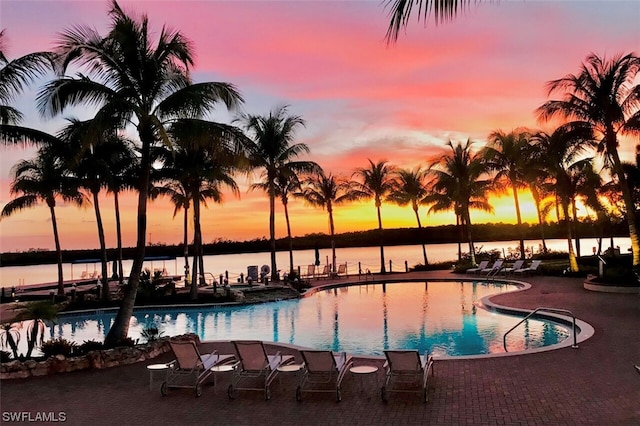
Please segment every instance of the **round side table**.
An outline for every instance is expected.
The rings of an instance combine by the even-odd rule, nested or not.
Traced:
[[[165,379],[169,369],[169,366],[166,364],[151,364],[146,367],[150,374],[150,378],[149,385],[150,390],[153,390],[154,377],[154,373],[159,372],[163,372],[165,375]]]
[[[364,389],[364,378],[371,375],[375,375],[375,383],[377,388],[378,382],[378,376],[377,378],[378,367],[374,366],[362,365],[360,366],[354,366],[349,369],[350,373],[360,377],[360,390],[363,391]]]

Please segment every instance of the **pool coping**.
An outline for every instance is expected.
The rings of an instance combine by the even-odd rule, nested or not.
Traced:
[[[497,278],[459,277],[453,278],[402,278],[376,278],[364,281],[350,281],[326,283],[314,286],[300,294],[300,298],[308,297],[318,292],[330,289],[372,284],[388,284],[421,281],[434,281],[455,282],[466,281],[490,283],[497,282],[517,285],[518,288],[509,291],[509,293],[523,292],[528,290],[533,286],[526,282],[501,277]],[[561,349],[573,346],[572,318],[568,316],[554,313],[542,312],[536,314],[535,317],[558,323],[568,327],[569,336],[560,343],[526,350],[500,353],[471,355],[433,355],[434,360],[452,360],[481,359],[525,355]],[[180,308],[192,308],[242,306],[256,304],[269,303],[273,301],[261,301],[250,303],[231,302],[221,303],[159,305],[135,306],[133,312],[150,309],[159,311]],[[535,310],[522,309],[494,303],[490,299],[498,294],[486,296],[476,303],[478,307],[491,311],[515,316],[523,318]],[[585,341],[594,335],[595,329],[585,321],[576,318],[576,327],[577,331],[576,342],[578,344]],[[116,312],[120,308],[103,308],[105,309],[72,311],[63,313],[59,316],[71,317],[91,313],[98,314]],[[359,358],[379,359],[385,357],[380,355],[356,354]],[[277,342],[268,342],[275,345],[290,346],[296,348],[299,346]],[[303,345],[298,348],[305,348]]]
[[[452,355],[433,355],[434,360],[457,360],[493,358],[523,355],[545,352],[571,347],[578,348],[573,346],[573,332],[572,327],[573,319],[565,315],[547,312],[536,313],[535,318],[540,318],[561,324],[568,327],[569,336],[560,343],[526,350],[500,353],[456,356]],[[485,278],[460,277],[456,278],[428,278],[422,279],[408,278],[377,279],[365,281],[338,283],[332,283],[316,286],[303,293],[302,297],[310,296],[317,291],[365,284],[374,284],[397,283],[421,281],[437,281],[454,282],[467,281],[491,283],[496,282],[515,284],[519,288],[509,291],[509,293],[523,292],[528,290],[533,286],[526,282],[504,278]],[[522,309],[498,304],[489,300],[499,294],[495,294],[483,297],[478,303],[478,307],[491,311],[522,317],[523,318],[535,310]],[[576,328],[577,332],[576,343],[581,343],[592,337],[595,333],[594,327],[576,317]],[[375,359],[381,357],[376,355],[361,355],[357,357]]]

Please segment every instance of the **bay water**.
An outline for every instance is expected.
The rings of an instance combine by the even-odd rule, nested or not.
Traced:
[[[209,279],[227,274],[231,283],[237,282],[241,274],[246,275],[248,266],[256,266],[260,269],[264,265],[270,265],[270,252],[255,253],[228,254],[222,255],[209,255],[204,257],[204,269]],[[57,278],[57,264],[0,267],[0,287],[9,288],[35,284],[55,282]],[[348,275],[370,272],[375,273],[380,272],[380,247],[336,248],[336,264],[348,263]],[[423,263],[422,249],[420,245],[404,245],[384,247],[386,271],[394,272],[405,271],[405,264],[410,268],[419,263]],[[458,243],[426,244],[428,262],[433,263],[456,260],[458,251]],[[92,273],[100,270],[100,263],[63,263],[64,280],[79,280],[83,272]],[[178,257],[174,260],[159,260],[145,262],[144,268],[166,270],[169,275],[184,275],[184,258]],[[303,275],[307,270],[307,265],[315,264],[316,254],[314,249],[307,250],[295,250],[293,254],[295,267],[299,266]],[[506,254],[518,248],[518,241],[476,242],[476,248],[484,251],[496,249]],[[281,251],[276,254],[277,268],[283,272],[289,269],[289,251]],[[547,249],[567,252],[567,241],[563,239],[546,239]],[[591,254],[593,248],[598,245],[597,239],[592,238],[581,239],[582,255]],[[629,237],[613,238],[613,245],[620,247],[621,253],[627,253],[631,247]],[[331,248],[319,248],[320,272],[322,265],[331,263]],[[540,250],[542,240],[525,240],[525,246],[534,253]],[[123,265],[125,276],[128,276],[133,260],[124,260]],[[603,240],[603,250],[610,246],[610,240]],[[468,251],[468,245],[462,244],[463,253]],[[108,270],[112,270],[110,264]]]

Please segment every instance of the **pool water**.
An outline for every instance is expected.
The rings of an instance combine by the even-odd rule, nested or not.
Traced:
[[[294,344],[306,347],[367,355],[381,355],[385,349],[415,349],[437,355],[458,356],[503,353],[503,334],[522,318],[489,311],[479,306],[478,302],[484,297],[517,289],[516,285],[503,283],[422,281],[398,283],[358,285],[321,290],[305,298],[246,306],[140,310],[136,310],[130,324],[129,336],[142,342],[141,333],[145,328],[158,327],[165,337],[193,332],[203,340],[252,339]],[[50,327],[45,338],[64,338],[79,343],[88,340],[103,340],[115,317],[115,313],[99,313],[88,315],[69,315],[60,317],[57,324]],[[563,325],[541,320],[528,320],[509,335],[507,343],[510,353],[559,343],[571,335],[568,328]]]

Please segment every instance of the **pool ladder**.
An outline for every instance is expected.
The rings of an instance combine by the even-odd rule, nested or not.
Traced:
[[[544,307],[538,307],[527,315],[520,321],[505,333],[503,337],[503,345],[506,353],[508,352],[506,340],[508,334],[537,313],[543,311],[551,313],[556,313],[565,314],[571,316],[572,320],[572,325],[573,343],[572,348],[578,348],[577,340],[576,325],[576,318],[574,314],[570,311],[565,309],[552,308]]]

